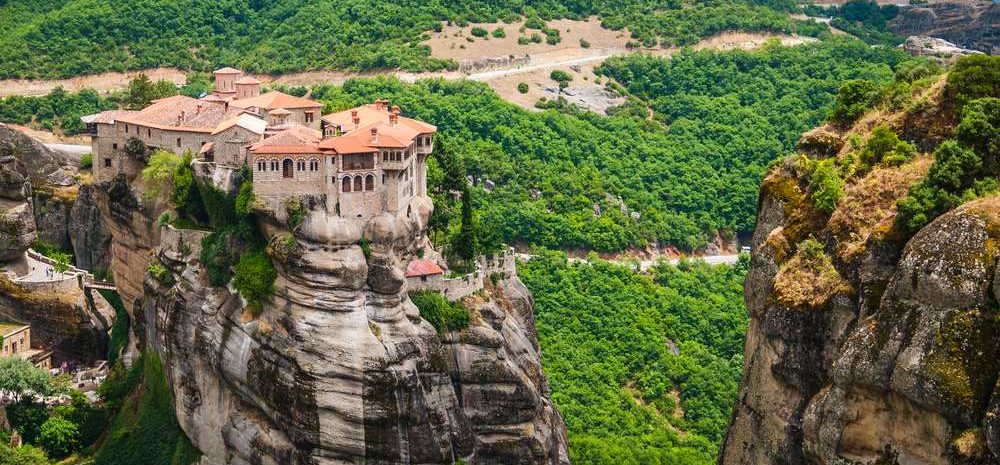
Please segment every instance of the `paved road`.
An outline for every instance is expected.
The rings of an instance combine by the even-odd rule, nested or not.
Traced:
[[[738,263],[740,255],[736,254],[726,254],[724,255],[715,255],[687,257],[692,260],[701,260],[710,265],[728,265]],[[659,260],[643,260],[639,262],[641,271],[646,271],[657,264]],[[517,257],[522,260],[528,260],[533,259],[534,255],[522,253],[517,253]],[[567,260],[571,262],[589,263],[588,259],[571,257]],[[610,262],[625,266],[630,264],[629,262],[620,260],[607,260]],[[672,259],[668,262],[673,265],[677,265],[681,259]]]

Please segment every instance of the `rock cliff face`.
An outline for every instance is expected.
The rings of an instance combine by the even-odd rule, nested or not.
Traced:
[[[889,23],[889,28],[898,35],[907,36],[921,35],[944,39],[961,47],[991,54],[1000,53],[1000,34],[996,26],[1000,20],[1000,5],[995,2],[935,2],[919,7],[904,7],[896,18]]]
[[[60,239],[67,229],[65,224],[72,200],[55,196],[55,192],[76,192],[75,182],[63,167],[63,159],[26,135],[0,124],[0,262],[6,270],[20,276],[29,273],[28,266],[24,261],[24,253],[35,241],[37,236],[66,245]],[[53,349],[56,363],[65,358],[86,361],[104,357],[109,332],[115,315],[114,311],[97,293],[90,298],[72,281],[67,287],[57,283],[15,282],[5,272],[0,278],[0,320],[32,323],[33,346]],[[84,236],[94,230],[76,231]]]
[[[474,308],[469,329],[439,335],[423,318],[407,296],[403,269],[422,241],[431,207],[426,199],[414,200],[411,217],[379,216],[367,221],[340,218],[313,210],[290,240],[284,223],[262,214],[261,227],[272,240],[271,249],[281,248],[275,294],[265,302],[262,314],[253,318],[237,292],[230,288],[211,286],[200,260],[203,231],[160,228],[138,204],[126,184],[112,182],[102,188],[97,200],[111,234],[111,267],[124,300],[131,304],[141,345],[160,354],[174,394],[179,424],[204,455],[201,464],[452,464],[461,459],[471,464],[568,464],[565,427],[549,398],[534,331],[531,295],[515,277],[503,280],[470,305]],[[157,260],[171,272],[169,286],[145,274],[150,259]]]
[[[821,214],[810,207],[807,182],[791,160],[771,170],[760,194],[751,265],[745,284],[745,297],[751,316],[745,350],[745,370],[731,424],[718,463],[725,465],[808,464],[1000,464],[1000,310],[997,303],[1000,296],[1000,195],[979,199],[943,215],[911,237],[901,232],[896,223],[896,200],[925,175],[931,160],[924,154],[899,167],[877,167],[848,185],[843,198],[832,214]],[[833,149],[810,152],[827,156],[851,150],[835,131],[813,131],[802,141]],[[902,133],[950,127],[933,118],[921,122],[920,114],[906,121],[888,117],[890,126]],[[811,259],[806,243],[820,244]],[[930,132],[924,131],[923,142],[931,142]]]

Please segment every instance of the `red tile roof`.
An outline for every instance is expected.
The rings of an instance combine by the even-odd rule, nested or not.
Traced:
[[[231,67],[225,67],[214,71],[214,74],[242,74],[242,71]]]
[[[415,259],[408,264],[405,273],[405,277],[415,277],[437,275],[444,273],[443,269],[434,261],[429,259]]]
[[[94,123],[107,124],[112,124],[119,118],[126,117],[136,112],[129,110],[109,110],[90,115],[82,116],[81,121],[88,124]]]
[[[327,115],[322,118],[329,123],[339,126],[345,131],[353,130],[354,126],[352,115],[352,111],[356,111],[360,121],[359,125],[368,125],[377,122],[389,122],[390,109],[377,109],[374,104],[367,104],[358,107]],[[408,127],[420,134],[427,134],[436,132],[436,126],[414,119],[399,116],[399,125]]]
[[[250,151],[255,154],[321,154],[319,144],[322,139],[322,135],[319,131],[297,124],[285,125],[282,130],[250,146]]]
[[[194,132],[212,133],[219,124],[226,120],[234,118],[245,111],[243,109],[205,102],[186,96],[178,95],[157,100],[142,110],[123,116],[117,117],[117,121],[161,129]]]
[[[229,105],[241,108],[249,108],[253,107],[267,110],[271,110],[281,108],[289,109],[314,108],[321,108],[322,104],[314,101],[290,95],[277,91],[272,91],[255,97],[233,100]]]

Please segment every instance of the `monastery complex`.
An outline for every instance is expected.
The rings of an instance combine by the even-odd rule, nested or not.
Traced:
[[[426,197],[426,160],[432,151],[435,126],[400,115],[400,108],[382,100],[355,108],[322,116],[322,104],[276,91],[261,94],[261,83],[236,69],[224,68],[215,71],[215,92],[199,99],[177,96],[161,99],[138,111],[114,110],[82,117],[92,138],[94,178],[98,182],[109,181],[121,172],[132,180],[144,167],[149,150],[160,149],[182,154],[191,151],[197,161],[235,169],[248,165],[252,171],[254,193],[257,199],[273,206],[292,196],[325,197],[327,211],[348,218],[366,218],[385,212],[406,214],[413,197]]]

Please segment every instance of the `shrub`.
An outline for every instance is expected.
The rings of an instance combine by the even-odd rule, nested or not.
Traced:
[[[88,170],[92,169],[93,163],[93,157],[91,153],[87,153],[82,155],[80,161],[80,165],[82,169]]]
[[[524,28],[541,30],[545,28],[545,23],[540,17],[535,16],[525,19]]]
[[[70,421],[59,416],[52,416],[41,425],[37,441],[38,445],[42,447],[51,458],[59,459],[64,458],[79,450],[80,446],[80,433],[77,425]]]
[[[992,56],[980,54],[976,54],[960,58],[952,68],[948,76],[946,85],[944,90],[945,96],[953,102],[959,114],[967,103],[975,99],[986,97],[1000,97],[1000,56]]]
[[[194,178],[194,173],[190,166],[193,160],[193,155],[188,150],[181,159],[175,170],[172,182],[171,199],[179,216],[197,222],[205,222],[208,218],[198,187]]]
[[[529,87],[527,83],[521,82],[517,84],[517,89],[519,93],[524,94],[528,93],[529,89]]]
[[[157,220],[157,224],[162,227],[170,224],[172,219],[169,211],[164,211],[158,216]]]
[[[496,27],[492,32],[492,36],[495,38],[502,38],[506,37],[505,30],[501,27]]]
[[[147,269],[148,273],[155,279],[163,285],[168,287],[174,285],[174,279],[171,272],[160,263],[155,261],[150,263]]]
[[[542,38],[541,34],[537,33],[532,33],[530,37],[530,42],[535,43],[540,43],[542,42]]]
[[[170,191],[175,176],[181,163],[181,158],[172,152],[161,150],[156,150],[151,157],[147,165],[143,170],[141,174],[143,180],[146,184],[142,194],[143,200],[150,201],[157,199],[164,193]]]
[[[16,448],[11,448],[6,441],[0,441],[0,465],[49,465],[50,463],[43,451],[30,445],[26,445]]]
[[[79,432],[79,446],[86,446],[92,444],[99,438],[107,424],[107,414],[105,410],[89,403],[85,395],[79,391],[72,390],[70,393],[72,400],[71,404],[58,406],[53,409],[53,415],[66,419],[76,425]]]
[[[130,369],[126,381],[131,385],[121,391],[118,412],[104,441],[94,458],[94,465],[170,464],[175,465],[187,465],[196,462],[199,454],[190,443],[177,423],[172,394],[161,363],[155,353],[144,353]]]
[[[838,90],[835,106],[829,116],[829,121],[842,126],[848,126],[857,120],[873,105],[878,95],[878,88],[876,84],[870,81],[858,79],[845,82]]]
[[[234,205],[236,213],[241,216],[245,217],[249,216],[252,212],[253,207],[256,201],[255,195],[253,192],[252,180],[245,180],[241,186]]]
[[[573,79],[570,74],[562,70],[555,70],[550,73],[550,78],[557,82],[559,84],[559,88],[563,89],[567,87],[569,82]]]
[[[261,313],[263,299],[274,293],[274,282],[277,276],[277,272],[264,251],[260,249],[253,249],[242,254],[235,268],[233,279],[233,285],[247,301],[250,310],[255,316]]]
[[[517,41],[518,45],[528,45],[530,42],[529,38],[524,36],[520,36]]]
[[[6,406],[6,412],[8,420],[13,428],[18,431],[24,441],[28,443],[35,443],[40,432],[41,425],[48,419],[48,412],[47,408],[44,404],[36,403],[30,400],[23,400]]]
[[[438,332],[458,330],[468,327],[470,319],[468,310],[459,302],[450,302],[437,292],[424,291],[410,294],[410,298],[419,309],[421,317],[429,322]]]
[[[486,29],[479,27],[474,27],[471,29],[471,33],[473,36],[483,38],[487,36],[488,32]]]
[[[881,163],[897,166],[902,164],[912,158],[916,151],[912,145],[899,139],[893,131],[883,124],[874,128],[871,135],[861,150],[859,156],[864,170]]]
[[[581,39],[579,40],[579,44],[582,48],[586,48],[584,49],[590,48],[591,44],[586,40],[585,39]]]
[[[299,226],[304,220],[306,215],[306,211],[301,204],[301,200],[297,197],[289,197],[284,200],[283,203],[287,216],[287,223],[290,230],[293,230]]]
[[[234,257],[229,248],[231,233],[228,231],[216,231],[204,237],[201,244],[202,248],[200,256],[200,260],[205,267],[209,280],[212,285],[217,287],[226,285],[230,280],[232,275],[230,269],[234,261]]]
[[[541,31],[546,35],[546,42],[550,45],[555,45],[561,42],[561,37],[558,29],[552,29],[546,28]]]
[[[814,205],[817,209],[826,213],[831,213],[836,207],[843,195],[843,190],[844,182],[840,177],[837,169],[834,165],[834,159],[830,158],[818,162],[810,178],[810,187],[812,191],[811,198]]]

